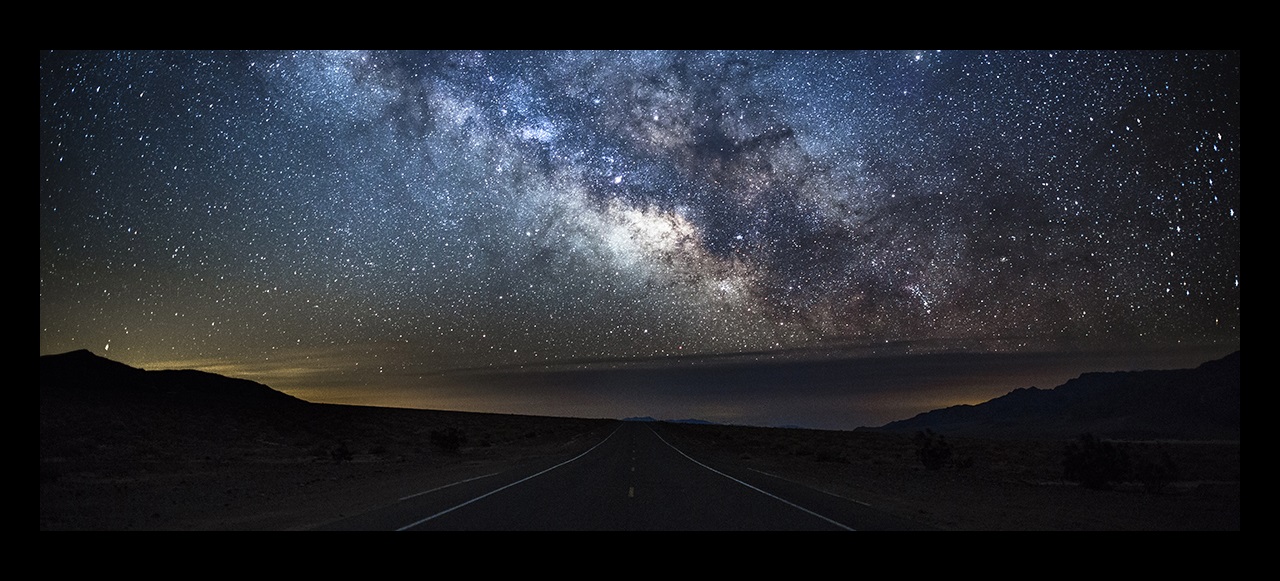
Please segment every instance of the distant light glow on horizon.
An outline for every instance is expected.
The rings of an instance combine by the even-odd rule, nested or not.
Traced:
[[[870,353],[1007,355],[1084,353],[1111,367],[1195,364],[1240,348],[1240,91],[1239,51],[49,51],[40,54],[40,350],[46,355],[99,345],[113,359],[147,369],[187,367],[252,379],[310,399],[378,405],[469,406],[475,411],[555,410],[554,389],[466,385],[459,370],[536,371],[578,361],[592,370],[632,362],[687,365],[737,354],[754,361]],[[639,408],[712,409],[710,395],[688,384],[664,396],[580,386],[586,393],[555,392],[562,408],[593,414],[654,415]],[[745,390],[713,404],[724,417],[785,408],[801,422],[803,403]],[[986,392],[958,377],[949,396],[935,389],[929,401],[960,401]],[[895,406],[863,383],[840,405]],[[1022,386],[1033,378],[1010,369],[991,389]],[[1080,361],[1041,378],[1088,371]],[[848,411],[853,426],[883,415]]]

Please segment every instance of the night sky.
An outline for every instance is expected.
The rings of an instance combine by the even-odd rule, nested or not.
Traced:
[[[39,53],[40,353],[83,349],[142,368],[195,368],[252,379],[311,401],[598,417],[650,416],[842,429],[882,423],[953,403],[976,403],[1020,386],[1052,387],[1085,370],[1192,366],[1240,348],[1240,61],[1238,52],[1121,51],[375,52],[53,52]],[[818,375],[787,363],[861,358]]]

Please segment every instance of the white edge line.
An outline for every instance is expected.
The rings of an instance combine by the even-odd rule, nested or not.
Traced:
[[[650,428],[658,439],[691,461],[706,469],[749,488],[830,523],[848,531],[855,531],[855,529],[791,502],[736,478],[719,471],[706,465],[691,457],[668,442]]]
[[[831,492],[818,489],[814,489],[825,494],[850,501],[868,507],[872,506],[868,503],[860,500],[848,498],[844,496]],[[804,484],[767,472],[753,468],[747,466],[747,469],[761,474],[789,482],[803,486],[806,486]]]
[[[537,473],[506,485],[462,503],[412,523],[396,529],[397,532],[407,530],[487,497],[491,495],[529,480],[555,469],[575,461],[589,453],[609,439],[622,427],[620,425],[615,431],[595,445],[575,457],[545,469]]]
[[[434,492],[460,484],[493,476],[499,474],[499,472],[495,472],[458,481],[453,483],[440,486],[403,497],[398,500],[401,502],[418,496]]]

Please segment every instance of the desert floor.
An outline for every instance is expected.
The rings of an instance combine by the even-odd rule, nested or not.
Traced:
[[[129,436],[129,428],[91,441],[46,441],[42,428],[40,530],[303,530],[394,502],[401,497],[541,458],[578,453],[606,436],[616,425],[610,420],[585,420],[377,409],[341,410],[339,405],[329,411],[344,415],[345,431],[302,435],[236,428],[237,439],[157,436],[154,426]],[[1135,461],[1166,452],[1178,467],[1178,478],[1153,491],[1137,483],[1120,483],[1111,490],[1089,490],[1062,479],[1063,442],[952,440],[952,460],[937,470],[923,467],[910,436],[871,433],[662,423],[654,427],[689,454],[708,461],[734,464],[800,483],[944,530],[965,531],[1208,531],[1240,529],[1239,442],[1161,443],[1119,443]],[[431,438],[431,425],[452,427],[466,439],[456,450]]]

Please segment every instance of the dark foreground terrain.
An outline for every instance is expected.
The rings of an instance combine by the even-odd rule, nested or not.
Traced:
[[[614,421],[546,418],[318,405],[317,417],[334,427],[328,437],[224,425],[236,438],[210,437],[205,448],[188,440],[181,446],[161,428],[134,427],[133,441],[117,436],[90,438],[78,448],[47,454],[42,442],[40,501],[40,530],[303,530],[389,504],[405,496],[547,456],[575,454],[603,438],[616,426]],[[951,442],[958,461],[933,471],[922,466],[910,437],[890,434],[721,426],[661,424],[660,431],[688,453],[705,461],[733,463],[795,481],[945,530],[1240,530],[1239,443],[1123,443],[1133,456],[1166,451],[1180,470],[1177,478],[1158,491],[1148,491],[1138,482],[1117,484],[1112,490],[1090,490],[1062,479],[1062,442],[958,440]],[[432,442],[432,432],[465,434],[466,443],[453,452],[447,438]]]
[[[1064,450],[1069,442],[1024,440],[950,439],[951,458],[935,469],[926,468],[917,455],[920,446],[909,436],[882,433],[684,425],[674,427],[689,450],[804,483],[945,530],[1030,530],[1053,531],[1107,530],[1147,531],[1240,530],[1239,442],[1113,442],[1136,465],[1168,455],[1178,475],[1150,486],[1138,480],[1117,481],[1107,490],[1089,489],[1063,479]]]
[[[81,353],[82,370],[53,382],[42,361],[40,459],[40,530],[305,530],[395,502],[402,497],[539,459],[575,455],[603,439],[617,427],[617,420],[557,418],[315,404],[264,391],[267,387],[237,380],[228,398],[220,377],[196,373],[143,372]],[[1108,490],[1091,489],[1063,479],[1064,450],[1071,440],[946,439],[949,457],[928,469],[917,454],[922,445],[910,435],[867,431],[834,431],[663,423],[652,425],[674,445],[703,462],[735,465],[784,478],[943,530],[1126,530],[1195,531],[1240,529],[1240,442],[1112,442],[1136,466],[1157,462],[1175,470],[1156,480],[1133,477],[1112,483]]]

